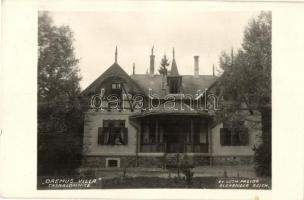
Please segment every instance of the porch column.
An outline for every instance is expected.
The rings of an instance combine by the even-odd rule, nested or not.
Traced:
[[[194,127],[193,120],[191,117],[190,122],[190,131],[191,141],[191,145],[192,153],[194,150],[194,144],[193,146],[194,142]]]
[[[140,166],[139,165],[138,156],[139,151],[141,151],[140,142],[141,142],[140,139],[142,132],[141,134],[142,130],[142,124],[140,121],[139,126],[137,130],[136,139],[136,167]]]
[[[157,145],[159,142],[159,138],[158,140],[159,133],[158,128],[159,130],[158,125],[158,119],[156,119],[155,124],[155,140]]]
[[[210,156],[210,166],[214,165],[213,164],[212,148],[212,130],[208,122],[208,135],[207,133],[208,137],[208,152]]]

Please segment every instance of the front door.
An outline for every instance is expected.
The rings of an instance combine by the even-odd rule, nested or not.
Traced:
[[[184,136],[185,136],[182,124],[172,123],[168,124],[167,123],[164,127],[164,141],[166,144],[166,152],[169,153],[183,153],[184,149],[183,146],[184,140]]]

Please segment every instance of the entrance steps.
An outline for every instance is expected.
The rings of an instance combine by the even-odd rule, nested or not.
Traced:
[[[180,163],[181,165],[181,163],[185,156],[183,155],[185,154],[177,153],[169,153],[165,155],[165,167],[168,168],[177,168]]]

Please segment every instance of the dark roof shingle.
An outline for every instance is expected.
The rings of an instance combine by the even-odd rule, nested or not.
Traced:
[[[187,94],[196,94],[198,90],[202,90],[207,89],[215,82],[218,77],[213,76],[209,75],[201,75],[197,78],[192,75],[183,75],[182,78],[182,93]],[[147,95],[149,91],[149,88],[152,89],[153,93],[160,95],[164,94],[163,93],[162,88],[162,75],[157,75],[151,76],[144,74],[134,74],[136,75],[131,75],[131,77],[143,90]]]

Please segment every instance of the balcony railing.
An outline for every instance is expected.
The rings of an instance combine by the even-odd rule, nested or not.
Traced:
[[[208,144],[184,144],[184,152],[193,153],[208,153]]]
[[[174,153],[178,153],[176,152],[183,153],[208,153],[208,144],[172,144],[160,143],[158,144],[141,144],[140,147],[140,152],[145,153],[159,152]]]
[[[159,152],[165,152],[165,143],[161,143],[157,144],[141,144],[140,147],[140,152],[144,153]]]

